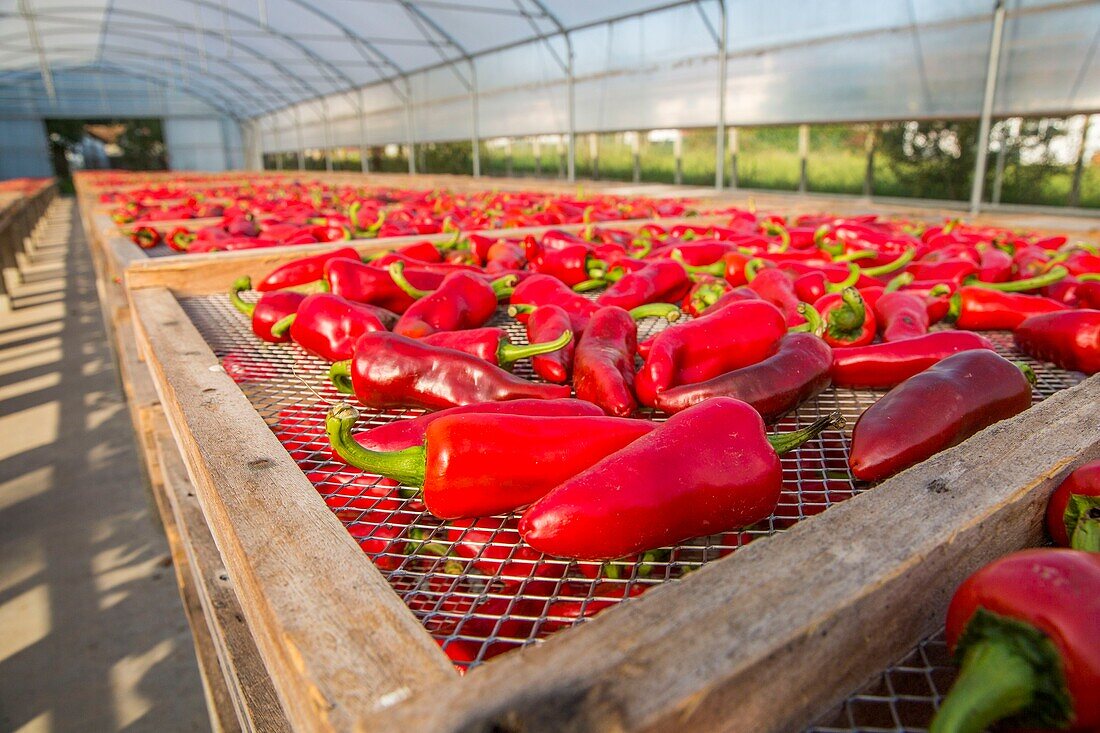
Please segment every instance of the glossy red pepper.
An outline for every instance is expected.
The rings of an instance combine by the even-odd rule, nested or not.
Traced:
[[[989,330],[1014,329],[1029,316],[1066,310],[1068,306],[1048,298],[1020,293],[1004,292],[976,286],[963,286],[951,296],[946,318],[958,328],[968,330]]]
[[[491,285],[479,276],[465,272],[454,272],[447,276],[436,290],[429,292],[420,290],[408,283],[403,274],[404,267],[399,262],[390,265],[390,274],[395,283],[411,296],[419,298],[406,309],[394,328],[394,332],[412,338],[422,338],[436,332],[476,328],[483,325],[495,314],[499,297],[509,291],[505,278],[499,281],[500,286]]]
[[[1065,369],[1080,371],[1090,375],[1100,372],[1100,310],[1082,309],[1033,316],[1020,323],[1014,331],[1014,341],[1019,348],[1033,357],[1052,362]]]
[[[402,313],[416,300],[397,285],[387,270],[364,264],[357,260],[338,258],[326,262],[324,266],[324,279],[328,282],[331,292],[349,300],[381,306],[393,312]],[[438,288],[445,276],[406,268],[403,273],[405,279],[418,289],[428,290]]]
[[[586,244],[575,244],[559,249],[542,249],[536,253],[527,255],[531,261],[531,269],[536,272],[554,277],[571,287],[591,279],[602,277],[606,272],[606,264],[593,256],[591,246]]]
[[[634,391],[634,357],[637,350],[637,326],[628,312],[618,307],[603,307],[594,313],[577,345],[574,360],[574,387],[578,398],[590,401],[602,408],[608,414],[623,417],[631,415],[637,407]]]
[[[766,423],[771,423],[803,402],[815,396],[829,385],[832,362],[832,348],[821,339],[810,333],[790,333],[781,338],[777,352],[757,363],[697,383],[674,387],[658,394],[654,405],[663,412],[676,413],[712,397],[731,397],[747,403],[759,412]]]
[[[993,344],[988,339],[975,333],[958,331],[938,331],[914,338],[893,342],[876,343],[865,346],[834,349],[832,376],[834,384],[841,387],[881,389],[894,387],[951,355],[974,349],[994,349]]]
[[[442,417],[472,413],[533,415],[540,416],[600,416],[604,414],[598,407],[587,401],[569,398],[556,399],[522,399],[499,402],[478,403],[431,412],[416,418],[400,420],[377,426],[356,434],[354,438],[362,447],[376,451],[395,451],[423,444],[428,426]]]
[[[857,289],[850,287],[839,293],[831,293],[823,296],[812,305],[824,323],[823,339],[832,347],[855,347],[869,344],[874,340],[877,330],[877,325],[873,310],[868,309]]]
[[[628,273],[601,293],[596,302],[600,306],[614,306],[628,310],[650,303],[680,301],[691,288],[692,283],[683,266],[672,260],[651,260],[641,269]]]
[[[162,239],[160,231],[152,227],[146,226],[140,226],[133,229],[130,234],[131,241],[143,249],[150,249],[161,243]]]
[[[367,407],[416,407],[436,409],[482,402],[527,398],[552,399],[568,397],[571,390],[565,386],[531,383],[479,358],[460,351],[434,346],[390,332],[372,332],[364,335],[356,345],[354,355],[350,361],[336,362],[329,373],[339,392],[353,393]]]
[[[528,318],[526,328],[528,342],[532,344],[553,342],[571,329],[572,319],[564,309],[554,304],[538,307]],[[560,349],[537,355],[532,357],[532,368],[538,376],[550,382],[562,384],[567,382],[572,371],[576,345],[576,338],[570,340]]]
[[[1044,548],[1019,551],[995,561],[970,576],[957,590],[947,611],[946,638],[950,650],[961,665],[961,674],[940,707],[929,733],[979,733],[1005,717],[1016,716],[1020,723],[1046,729],[1097,730],[1100,726],[1100,645],[1095,640],[1100,613],[1100,553]]]
[[[1048,503],[1046,518],[1047,530],[1056,544],[1083,551],[1100,552],[1100,461],[1092,461],[1077,468],[1055,489]]]
[[[793,285],[795,294],[800,301],[812,303],[829,293],[841,293],[845,288],[857,286],[860,279],[859,267],[853,264],[842,274],[819,270],[801,275],[795,279]]]
[[[510,368],[513,363],[521,359],[543,355],[558,351],[572,343],[572,332],[567,329],[551,341],[531,344],[514,344],[509,341],[507,331],[496,326],[452,331],[438,331],[422,338],[423,342],[432,345],[458,350],[478,357],[496,366]]]
[[[308,352],[332,362],[351,358],[355,344],[364,333],[387,330],[385,325],[371,306],[354,302],[330,293],[317,293],[307,297],[300,304],[296,312],[276,324],[271,333],[277,337],[289,329],[290,338]]]
[[[652,407],[662,392],[675,386],[700,382],[761,361],[775,353],[781,338],[788,332],[785,320],[777,308],[764,300],[747,300],[729,304],[698,319],[669,327],[656,336],[648,351],[645,362],[635,378],[635,388],[640,403]]]
[[[1010,279],[1013,271],[1014,265],[1012,256],[1002,250],[990,247],[981,251],[978,279],[984,282],[1002,282]]]
[[[184,227],[177,227],[170,232],[164,239],[165,243],[173,250],[183,252],[187,252],[196,237],[195,233]]]
[[[777,453],[792,449],[834,424],[839,415],[824,418],[806,430],[768,437],[761,416],[747,403],[719,396],[680,412],[641,438],[551,490],[526,511],[520,523],[520,533],[530,546],[553,556],[583,559],[612,559],[751,524],[771,514],[778,501],[783,480]]]
[[[888,342],[918,337],[927,333],[930,323],[927,307],[923,300],[910,293],[900,291],[884,292],[876,301],[874,307],[875,318],[882,330],[883,340]]]
[[[1021,368],[991,351],[979,349],[953,355],[905,381],[863,412],[853,431],[849,463],[854,478],[864,481],[879,481],[963,441],[986,427],[1024,411],[1031,405],[1031,383]]]
[[[353,439],[351,431],[359,412],[348,404],[337,404],[328,413],[326,427],[333,450],[349,465],[423,489],[423,500],[430,513],[442,519],[487,516],[508,512],[536,501],[554,487],[653,430],[654,422],[610,417],[563,417],[476,413],[452,415],[435,420],[428,426],[423,444],[396,452],[368,451]]]
[[[780,269],[768,267],[759,269],[763,261],[757,260],[755,265],[751,262],[747,267],[746,272],[750,288],[756,292],[761,298],[779,308],[788,326],[798,325],[804,320],[799,311],[798,306],[800,301],[794,291],[793,280]]]
[[[548,305],[559,306],[569,314],[572,324],[572,329],[577,339],[584,332],[592,315],[600,308],[591,300],[573,291],[561,281],[547,275],[535,275],[519,283],[510,297],[510,303],[515,306],[531,306],[532,309]],[[530,311],[521,308],[516,311],[515,317],[522,322],[527,323]]]
[[[501,240],[492,245],[487,254],[485,269],[487,273],[506,272],[523,268],[527,263],[524,249],[518,244],[505,240]]]
[[[339,258],[343,258],[358,262],[359,256],[355,249],[345,247],[316,255],[292,261],[275,269],[256,285],[256,289],[261,292],[281,289],[315,282],[322,279],[325,273],[325,264],[331,260]]]
[[[918,280],[933,280],[939,282],[948,282],[960,285],[968,279],[977,276],[979,269],[975,263],[969,260],[956,259],[930,263],[916,262],[909,265],[906,271],[910,273]]]
[[[291,336],[283,330],[277,334],[272,331],[275,325],[296,312],[306,295],[292,291],[284,291],[263,293],[256,303],[245,302],[240,296],[240,292],[251,289],[251,280],[247,275],[235,280],[230,291],[230,299],[235,308],[250,318],[251,326],[254,334],[263,340],[273,343],[288,342]]]

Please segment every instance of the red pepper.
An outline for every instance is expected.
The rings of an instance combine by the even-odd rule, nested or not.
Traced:
[[[130,237],[133,242],[143,249],[149,249],[154,247],[161,243],[162,239],[159,230],[148,226],[139,226],[131,231]]]
[[[347,404],[338,404],[330,410],[325,424],[334,451],[349,465],[423,489],[423,500],[431,514],[444,519],[487,516],[508,512],[536,501],[554,487],[655,429],[649,421],[609,417],[562,417],[477,413],[451,415],[432,422],[427,428],[424,444],[391,453],[366,450],[352,438],[351,431],[359,411]]]
[[[576,347],[574,362],[574,387],[578,398],[593,402],[609,414],[621,417],[631,416],[637,406],[633,391],[634,381],[634,357],[637,350],[637,326],[628,312],[618,307],[602,307],[594,313]]]
[[[994,349],[993,344],[988,339],[975,333],[958,331],[940,331],[900,341],[872,344],[866,346],[834,349],[832,376],[834,384],[841,387],[881,389],[894,387],[951,355],[974,349]]]
[[[571,287],[591,279],[602,277],[606,272],[606,264],[592,256],[592,247],[587,244],[575,244],[559,249],[542,249],[536,253],[528,252],[528,257],[531,261],[531,269],[539,273],[555,277]]]
[[[452,331],[440,331],[430,334],[422,339],[424,343],[461,351],[478,357],[494,365],[509,368],[515,362],[521,359],[555,352],[565,347],[572,342],[572,332],[567,329],[552,341],[540,343],[515,345],[510,342],[506,331],[496,327],[481,328]]]
[[[1093,461],[1078,468],[1069,475],[1053,493],[1048,503],[1046,518],[1048,531],[1056,544],[1090,552],[1100,552],[1100,461]]]
[[[164,239],[165,243],[172,249],[176,251],[184,252],[188,251],[192,243],[196,237],[195,233],[184,227],[177,227],[170,232]]]
[[[927,307],[921,299],[908,292],[893,291],[884,293],[877,300],[874,306],[876,321],[881,325],[884,341],[895,341],[918,337],[927,333],[930,323]]]
[[[986,248],[981,252],[980,267],[978,274],[978,280],[986,282],[1002,282],[1010,279],[1014,265],[1012,256],[998,248]]]
[[[324,276],[326,263],[337,258],[343,258],[359,262],[359,255],[354,249],[347,247],[292,261],[277,268],[270,273],[256,286],[257,290],[262,292],[281,289],[314,282],[320,280]]]
[[[1031,356],[1054,363],[1064,369],[1080,371],[1090,375],[1100,372],[1100,310],[1082,309],[1033,316],[1023,321],[1014,331],[1014,341],[1019,348]]]
[[[780,340],[787,332],[785,320],[777,308],[763,300],[747,300],[730,304],[701,318],[668,328],[656,336],[648,352],[645,363],[635,377],[635,387],[640,403],[652,407],[662,392],[675,386],[700,382],[761,361],[775,353]]]
[[[810,333],[792,333],[782,337],[775,354],[757,363],[696,383],[674,387],[658,394],[654,405],[663,412],[676,413],[713,397],[732,397],[747,403],[759,412],[766,423],[771,423],[803,402],[815,396],[829,385],[832,362],[832,348],[821,339]]]
[[[251,279],[247,276],[243,276],[234,282],[229,294],[232,304],[242,313],[250,317],[253,333],[263,340],[273,343],[288,342],[291,336],[284,330],[277,334],[272,331],[275,325],[296,312],[306,295],[291,291],[284,291],[264,293],[256,303],[245,302],[239,295],[242,291],[251,289]]]
[[[583,400],[565,398],[548,400],[534,399],[521,399],[502,402],[487,402],[455,407],[425,414],[417,418],[394,421],[356,434],[354,438],[364,448],[376,451],[394,451],[422,444],[429,425],[442,417],[472,413],[535,415],[548,416],[600,416],[604,414],[597,406]]]
[[[865,481],[878,481],[924,460],[963,441],[986,427],[1024,411],[1031,405],[1031,385],[1021,368],[991,351],[979,349],[953,355],[905,381],[875,403],[862,414],[853,430],[849,464],[855,478]]]
[[[1014,329],[1029,316],[1067,310],[1067,306],[1052,299],[1019,293],[1004,292],[976,286],[963,286],[951,296],[946,318],[958,328],[968,330],[987,330]]]
[[[683,266],[672,260],[651,260],[641,269],[628,273],[600,294],[596,301],[599,306],[615,306],[628,310],[648,303],[678,301],[690,290],[692,283]]]
[[[974,262],[962,259],[953,259],[944,261],[931,263],[917,262],[909,265],[907,269],[917,280],[933,280],[939,282],[948,282],[960,285],[966,280],[976,276],[980,270]]]
[[[782,313],[788,326],[798,325],[804,320],[799,311],[798,306],[800,301],[794,291],[793,281],[780,269],[768,267],[763,269],[759,269],[763,264],[763,260],[757,260],[747,265],[746,272],[750,288],[759,294],[761,298],[777,307]]]
[[[506,278],[491,285],[477,275],[465,272],[454,272],[447,276],[436,290],[429,292],[419,290],[408,283],[403,274],[404,266],[400,263],[390,264],[390,275],[396,284],[418,300],[407,308],[394,328],[394,332],[412,338],[421,338],[436,332],[476,328],[484,324],[495,314],[499,296],[508,291],[507,284],[512,281]]]
[[[401,314],[416,300],[397,285],[387,270],[366,265],[357,260],[338,258],[324,264],[324,279],[328,282],[331,292],[353,301],[373,304]],[[406,268],[403,273],[405,279],[418,289],[431,290],[439,287],[444,276]]]
[[[805,430],[778,436],[767,436],[762,418],[750,405],[731,398],[717,397],[676,414],[649,433],[550,491],[526,511],[519,525],[524,540],[534,548],[553,556],[583,559],[611,559],[745,526],[768,516],[776,508],[783,482],[778,453],[792,449],[834,424],[839,415],[824,418]]]
[[[502,239],[490,247],[485,268],[486,272],[493,273],[522,269],[526,264],[526,258],[524,250],[519,244]]]
[[[831,271],[818,270],[801,275],[793,282],[794,292],[800,301],[813,303],[828,293],[838,293],[849,287],[857,286],[860,276],[860,271],[857,265],[852,264],[844,274],[835,274]]]
[[[537,308],[528,318],[526,328],[528,343],[535,344],[554,342],[571,329],[572,322],[568,313],[559,306],[548,305]],[[562,348],[532,357],[532,366],[536,374],[547,381],[560,384],[567,382],[573,366],[576,344],[576,339],[570,339]]]
[[[510,303],[514,306],[532,306],[531,310],[548,305],[559,306],[569,314],[574,334],[578,338],[585,330],[591,317],[599,307],[592,301],[573,291],[558,279],[544,275],[535,275],[519,283],[510,297]],[[527,321],[530,311],[520,308],[515,315],[522,323]]]
[[[874,339],[877,329],[874,312],[867,308],[858,290],[850,287],[839,293],[831,293],[823,296],[814,303],[813,307],[819,314],[825,326],[822,337],[831,347],[854,347],[870,344]]]
[[[552,399],[568,397],[571,390],[564,386],[533,383],[519,378],[474,356],[456,350],[433,346],[391,332],[372,332],[364,335],[356,345],[354,355],[350,361],[336,362],[329,373],[339,392],[355,394],[361,403],[369,407],[417,407],[437,409],[481,402],[510,400],[523,398]]]
[[[718,240],[699,240],[675,245],[662,249],[661,256],[669,257],[685,265],[696,266],[705,266],[720,262],[722,258],[736,249],[736,245],[729,242]]]
[[[295,313],[283,319],[271,329],[272,335],[279,336],[289,330],[290,338],[308,352],[332,362],[351,358],[355,344],[364,333],[375,331],[385,331],[386,327],[372,307],[351,301],[330,293],[318,293],[306,297]]]
[[[480,268],[474,266],[449,262],[436,263],[423,261],[396,253],[391,251],[371,260],[370,264],[379,268],[387,268],[395,263],[400,263],[408,269],[437,275],[441,278],[456,271],[462,271],[474,273],[481,273]]]
[[[991,563],[969,577],[957,590],[947,611],[946,640],[962,672],[940,707],[929,733],[979,733],[1006,716],[1017,716],[1021,724],[1040,727],[1086,731],[1100,729],[1100,645],[1096,639],[1100,609],[1100,554],[1073,550],[1044,548],[1019,551]]]

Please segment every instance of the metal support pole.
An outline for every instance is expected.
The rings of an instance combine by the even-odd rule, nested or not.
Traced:
[[[369,158],[369,149],[366,129],[365,98],[364,93],[361,88],[358,93],[359,99],[358,121],[359,131],[360,167],[362,173],[370,173]]]
[[[568,61],[567,65],[568,81],[568,117],[569,139],[567,168],[568,174],[566,179],[570,182],[576,181],[576,151],[575,146],[576,130],[574,49],[570,35],[566,31],[563,35],[567,46]]]
[[[725,0],[718,0],[720,12],[720,40],[718,55],[719,72],[718,77],[718,114],[716,136],[716,164],[715,187],[719,191],[723,189],[725,176],[726,95],[727,83],[727,12]]]
[[[1081,139],[1077,149],[1076,159],[1073,178],[1069,196],[1068,205],[1072,207],[1078,206],[1080,201],[1080,193],[1084,164],[1084,156],[1086,147],[1087,137],[1091,120],[1091,116],[1085,115],[1081,133]]]
[[[989,135],[995,95],[1005,15],[1004,0],[996,0],[987,69],[986,80],[978,137],[975,169],[970,202],[970,214],[975,215],[979,212],[983,193],[985,173],[987,162]]]
[[[731,169],[730,187],[735,190],[739,185],[738,166],[739,144],[739,137],[738,128],[732,126],[729,130],[729,142]]]
[[[683,185],[683,134],[681,130],[676,130],[673,140],[674,172],[674,185]]]
[[[470,72],[470,92],[472,116],[472,159],[473,177],[477,178],[481,176],[480,143],[479,116],[479,93],[478,80],[475,62],[471,58],[469,62]]]
[[[807,167],[809,148],[809,126],[806,124],[800,124],[798,130],[798,151],[800,163],[800,173],[798,190],[800,194],[807,192]]]

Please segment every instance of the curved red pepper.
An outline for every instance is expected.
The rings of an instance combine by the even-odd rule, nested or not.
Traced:
[[[1096,643],[1097,620],[1100,616],[1100,554],[1073,550],[1044,548],[1020,551],[997,560],[971,575],[957,590],[947,611],[946,640],[957,661],[961,661],[961,674],[940,708],[930,728],[930,733],[979,733],[1006,716],[1017,715],[1025,725],[1083,731],[1100,728],[1100,644]]]
[[[1089,375],[1100,372],[1100,310],[1082,309],[1033,316],[1021,322],[1014,332],[1014,341],[1018,347],[1031,356],[1054,363],[1065,369],[1081,371]]]
[[[591,246],[586,244],[576,244],[559,249],[544,249],[531,256],[531,269],[536,272],[554,277],[571,287],[588,280],[600,277],[607,272],[605,264],[593,257]]]
[[[574,375],[573,384],[578,398],[590,401],[602,408],[608,414],[623,417],[631,415],[637,407],[633,391],[634,381],[634,357],[637,350],[637,327],[634,320],[627,311],[616,307],[603,307],[594,313],[577,345],[574,360]]]
[[[1031,405],[1031,384],[1020,368],[992,351],[978,349],[953,355],[905,381],[863,412],[853,431],[849,465],[855,478],[865,481],[878,481],[958,444],[986,427],[1024,411]]]
[[[571,330],[572,320],[569,314],[561,307],[554,305],[546,305],[538,308],[528,317],[526,328],[528,342],[534,344],[552,342],[561,337],[566,332]],[[560,349],[532,357],[532,367],[536,374],[547,381],[560,384],[566,383],[572,370],[576,346],[576,338],[570,340]]]
[[[683,266],[672,260],[652,260],[646,262],[645,266],[638,270],[628,273],[601,293],[596,302],[600,306],[615,306],[628,310],[648,303],[678,301],[690,290],[692,283]]]
[[[559,306],[569,314],[575,336],[579,338],[586,328],[591,317],[599,308],[596,303],[573,291],[558,279],[544,275],[534,275],[519,283],[510,297],[510,304],[517,306],[530,306],[537,308],[548,305]],[[519,309],[516,315],[517,321],[526,322],[530,314],[523,309]]]
[[[921,299],[910,293],[897,291],[883,293],[876,301],[874,308],[875,318],[882,328],[883,340],[888,342],[918,337],[927,333],[930,323],[927,307]]]
[[[572,332],[567,329],[550,341],[528,344],[513,344],[509,341],[507,332],[497,327],[478,328],[452,331],[439,331],[423,337],[424,343],[457,350],[476,356],[494,365],[507,368],[520,359],[553,353],[569,345],[572,341]]]
[[[767,267],[759,270],[750,262],[746,269],[746,273],[750,288],[759,294],[761,298],[777,307],[784,316],[786,324],[790,326],[798,325],[804,320],[799,311],[798,306],[800,302],[794,291],[793,282],[789,276],[777,268]],[[756,264],[763,264],[758,259]]]
[[[399,286],[411,295],[416,294],[422,296],[406,309],[394,328],[394,332],[412,338],[422,338],[432,333],[475,328],[483,325],[495,314],[498,301],[498,291],[479,276],[464,272],[455,272],[448,275],[436,290],[426,293],[409,286],[403,275],[403,267],[399,262],[390,265],[390,275]]]
[[[1085,551],[1100,552],[1100,461],[1093,461],[1078,468],[1065,479],[1053,493],[1048,503],[1046,518],[1047,528],[1055,544]]]
[[[365,449],[352,438],[351,431],[359,412],[348,404],[337,404],[328,412],[326,427],[333,450],[349,465],[423,489],[423,500],[430,513],[444,519],[487,516],[508,512],[536,501],[554,487],[655,429],[653,422],[611,417],[564,417],[471,413],[440,418],[427,427],[424,444],[394,452],[376,452]]]
[[[272,330],[273,335],[280,335],[288,326],[291,339],[308,352],[332,362],[351,358],[355,344],[364,333],[375,331],[383,331],[387,328],[371,306],[354,302],[330,293],[317,293],[307,297],[300,304],[296,312],[279,323]]]
[[[272,332],[274,326],[296,312],[306,295],[291,291],[270,292],[262,294],[256,303],[245,302],[239,295],[242,291],[251,289],[251,280],[247,275],[235,280],[230,291],[231,302],[239,311],[250,317],[250,321],[253,333],[263,340],[273,343],[288,342],[291,336],[284,331],[277,334]]]
[[[831,347],[854,347],[869,344],[873,341],[877,330],[877,324],[873,311],[867,308],[858,290],[854,288],[846,288],[843,292],[824,295],[813,304],[825,325],[822,337]]]
[[[800,301],[813,303],[828,293],[842,292],[845,288],[859,285],[860,273],[858,266],[853,264],[847,270],[839,271],[829,271],[819,270],[801,275],[793,282],[794,292]],[[867,284],[873,283],[873,279]]]
[[[356,434],[354,438],[362,447],[376,451],[393,451],[423,444],[428,426],[442,417],[472,413],[508,414],[551,416],[603,416],[603,411],[590,402],[571,398],[556,399],[522,399],[499,402],[478,403],[431,412],[416,418],[400,420],[377,426]]]
[[[791,333],[782,337],[777,352],[759,362],[701,382],[674,387],[658,394],[654,405],[663,412],[676,413],[710,398],[723,396],[735,398],[749,404],[760,413],[766,423],[770,423],[819,393],[829,385],[832,362],[832,348],[816,335],[805,333]]]
[[[1067,310],[1068,306],[1048,298],[1020,293],[1004,292],[976,286],[963,286],[951,296],[947,320],[958,328],[968,330],[990,330],[1013,329],[1030,316]]]
[[[314,282],[321,279],[325,272],[325,264],[331,260],[339,258],[343,258],[359,262],[359,256],[355,249],[345,247],[328,252],[292,261],[277,268],[267,275],[256,287],[259,292],[282,289]]]
[[[900,341],[872,344],[865,346],[834,349],[832,376],[834,384],[841,387],[864,388],[892,388],[949,356],[962,352],[975,349],[993,350],[993,345],[988,339],[975,333],[958,331],[940,331]]]
[[[777,308],[763,300],[746,300],[729,304],[698,319],[670,327],[658,334],[649,349],[645,363],[635,377],[635,389],[640,402],[653,407],[659,394],[674,386],[699,382],[759,362],[775,353],[780,340],[787,332],[785,320]]]
[[[329,373],[340,392],[353,392],[362,404],[369,407],[417,407],[437,409],[481,402],[527,398],[552,399],[568,397],[571,390],[565,386],[531,383],[465,352],[434,346],[396,334],[384,331],[367,333],[357,343],[352,361],[336,362]]]
[[[1014,265],[1012,256],[998,248],[986,248],[981,253],[978,280],[986,282],[1002,282],[1010,279]]]
[[[916,280],[933,280],[939,282],[947,282],[961,285],[965,280],[977,276],[979,269],[976,264],[968,260],[955,259],[938,262],[916,262],[909,265],[906,271],[912,274]]]
[[[401,313],[414,303],[415,299],[396,284],[387,270],[367,265],[357,260],[338,258],[325,263],[323,273],[332,293],[353,301],[380,306],[394,312]],[[406,268],[402,274],[417,289],[430,290],[438,288],[445,276]]]
[[[673,544],[694,537],[722,532],[757,522],[773,512],[781,493],[782,475],[777,452],[793,449],[835,422],[839,415],[824,418],[806,430],[768,438],[761,416],[747,403],[717,396],[673,416],[649,433],[550,491],[527,510],[520,523],[520,531],[527,544],[550,555],[581,559],[612,559]]]

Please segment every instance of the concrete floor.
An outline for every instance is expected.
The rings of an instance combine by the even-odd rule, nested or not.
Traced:
[[[130,420],[121,391],[96,296],[94,273],[72,200],[56,201],[21,285],[14,289],[14,311],[0,314],[0,731],[204,731],[210,728],[189,630],[180,604],[168,550],[139,467]]]

